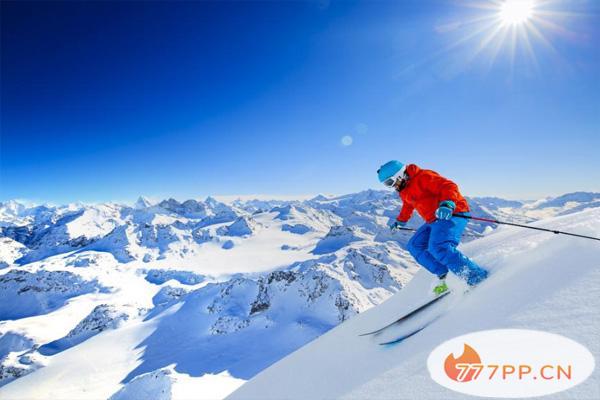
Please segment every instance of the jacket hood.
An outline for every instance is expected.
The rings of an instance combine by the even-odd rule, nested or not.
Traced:
[[[409,177],[412,177],[419,173],[421,170],[421,168],[414,164],[409,164],[406,169],[406,172]]]

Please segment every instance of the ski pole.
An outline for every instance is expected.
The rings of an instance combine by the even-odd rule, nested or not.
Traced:
[[[526,225],[507,222],[492,219],[456,214],[452,216],[461,218],[474,220],[486,222],[497,224],[507,225],[525,228],[541,231],[550,232],[556,234],[561,234],[578,237],[600,241],[600,238],[589,236],[572,233],[557,230],[535,227]]]

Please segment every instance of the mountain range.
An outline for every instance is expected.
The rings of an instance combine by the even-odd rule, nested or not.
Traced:
[[[173,393],[202,393],[207,398],[224,397],[269,366],[351,318],[378,305],[403,290],[420,268],[404,248],[411,232],[391,232],[387,226],[402,205],[392,192],[368,190],[341,196],[319,196],[306,200],[249,200],[219,201],[212,197],[181,202],[171,198],[155,203],[143,197],[133,204],[104,203],[100,204],[29,205],[16,201],[0,202],[0,386],[0,396],[26,391],[28,398],[125,398],[142,376],[173,384]],[[495,198],[469,198],[473,215],[521,223],[577,213],[600,206],[600,193],[579,192],[535,201],[518,201]],[[497,225],[471,222],[464,236],[464,242],[478,241],[496,231]],[[415,215],[408,227],[417,228],[423,221]]]

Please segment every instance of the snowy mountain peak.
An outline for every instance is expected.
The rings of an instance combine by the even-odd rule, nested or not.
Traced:
[[[538,208],[559,207],[563,207],[570,203],[575,203],[575,205],[579,205],[583,203],[589,203],[600,202],[600,193],[588,192],[574,192],[566,194],[544,201],[537,205]]]
[[[18,215],[26,209],[27,207],[23,204],[15,200],[9,200],[4,202],[0,202],[0,209],[1,209],[7,214]]]
[[[244,216],[238,218],[231,224],[227,226],[219,228],[217,231],[219,234],[227,236],[245,236],[252,235],[258,227],[259,225],[255,220],[249,217]]]
[[[144,196],[140,196],[137,200],[134,205],[134,208],[139,209],[143,209],[154,206],[153,205],[152,202],[145,197]]]

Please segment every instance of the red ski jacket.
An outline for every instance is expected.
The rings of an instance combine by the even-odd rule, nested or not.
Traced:
[[[406,172],[409,178],[405,187],[400,191],[399,195],[403,202],[402,208],[397,218],[398,221],[405,222],[409,220],[415,208],[420,216],[428,223],[436,220],[435,213],[441,201],[450,200],[454,202],[456,206],[454,212],[456,213],[469,211],[468,203],[460,193],[457,185],[453,182],[443,177],[434,171],[422,169],[414,164],[407,165]]]

